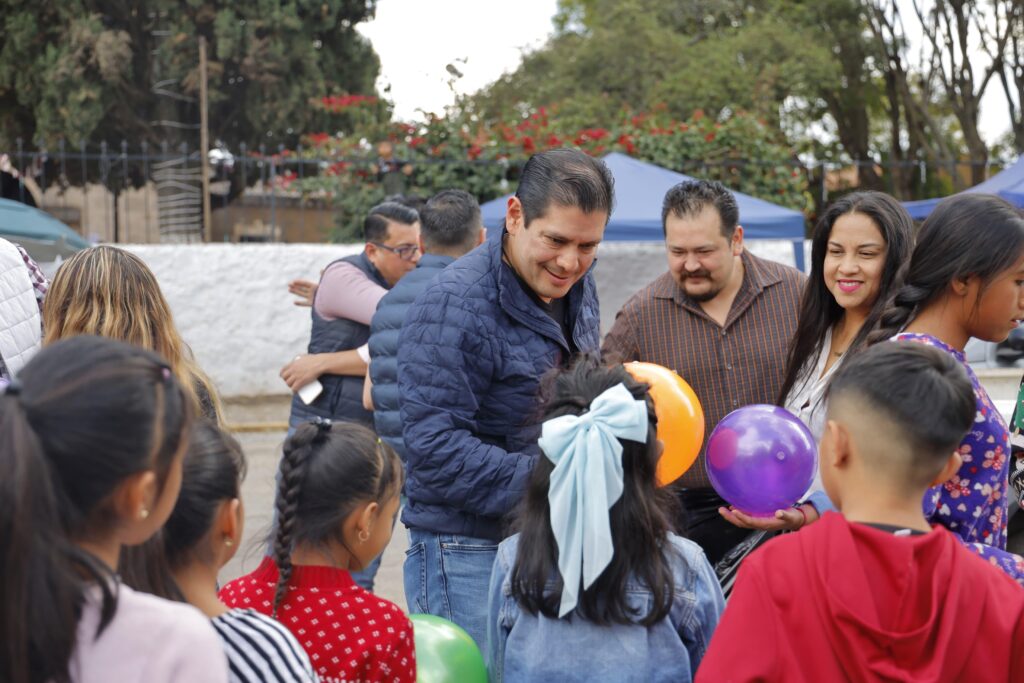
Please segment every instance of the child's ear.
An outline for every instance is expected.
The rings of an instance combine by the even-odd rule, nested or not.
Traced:
[[[954,450],[950,455],[943,468],[939,473],[932,481],[929,486],[936,486],[944,483],[950,479],[960,468],[963,463],[962,458],[958,450]]]
[[[368,540],[380,508],[379,504],[375,501],[371,501],[355,511],[352,516],[354,523],[354,533],[359,543],[364,543]]]
[[[962,277],[954,278],[950,284],[952,291],[958,296],[966,296],[969,292],[971,287],[972,281],[977,276],[968,276],[966,277]]]
[[[158,498],[158,482],[155,473],[149,469],[127,477],[113,492],[111,500],[115,512],[126,532],[121,542],[128,545],[140,544],[152,535],[153,530],[146,521]]]
[[[837,468],[844,468],[849,464],[850,446],[850,436],[845,426],[834,420],[827,420],[819,449],[820,466],[827,466]]]

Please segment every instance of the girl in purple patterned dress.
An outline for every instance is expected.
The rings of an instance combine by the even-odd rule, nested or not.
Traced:
[[[869,341],[892,339],[923,342],[952,354],[965,368],[975,390],[977,409],[975,424],[958,448],[963,463],[955,476],[930,492],[924,502],[926,516],[959,536],[968,547],[1024,585],[1024,559],[1005,550],[1008,499],[1009,431],[1004,420],[966,361],[962,350],[971,337],[994,342],[1003,341],[1024,317],[1024,218],[1010,205],[994,195],[957,195],[941,202],[922,226],[905,278]]]

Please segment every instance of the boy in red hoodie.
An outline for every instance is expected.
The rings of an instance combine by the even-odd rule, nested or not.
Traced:
[[[696,677],[697,683],[761,681],[768,682],[894,681],[921,683],[968,680],[972,683],[1024,681],[1024,591],[1004,573],[965,549],[949,531],[926,523],[921,502],[927,488],[948,479],[962,464],[955,448],[974,423],[974,394],[964,371],[951,356],[919,343],[895,342],[875,345],[839,368],[829,387],[827,422],[818,457],[825,490],[842,514],[827,513],[820,522],[769,542],[743,563],[732,595]]]

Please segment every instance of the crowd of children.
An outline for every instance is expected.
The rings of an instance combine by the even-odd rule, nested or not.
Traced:
[[[737,681],[1014,681],[1024,677],[1024,563],[1005,549],[1010,447],[1007,426],[962,356],[968,337],[999,341],[1024,317],[1024,218],[999,199],[980,196],[946,200],[926,222],[886,304],[855,333],[866,344],[844,356],[821,391],[819,468],[822,490],[834,510],[804,529],[773,539],[744,560],[728,603],[701,548],[673,532],[675,497],[657,485],[657,420],[647,386],[594,355],[583,355],[545,379],[539,458],[509,537],[499,547],[490,584],[485,655],[492,680]],[[300,425],[286,441],[278,475],[276,525],[259,568],[218,588],[218,571],[231,559],[242,537],[244,456],[237,442],[217,424],[220,403],[178,337],[156,281],[142,262],[112,247],[97,247],[77,255],[60,269],[44,309],[48,342],[0,395],[0,680],[16,683],[116,681],[415,681],[416,661],[412,623],[399,607],[357,586],[350,573],[367,567],[391,540],[405,477],[396,453],[364,426],[320,419]]]

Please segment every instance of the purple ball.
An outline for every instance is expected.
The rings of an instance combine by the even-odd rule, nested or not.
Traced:
[[[776,510],[788,508],[801,499],[813,482],[817,464],[816,441],[801,420],[785,409],[769,405],[750,405],[731,412],[712,431],[707,444],[707,464],[712,485],[719,495],[737,509],[755,516],[773,516]]]

